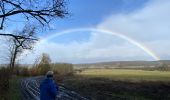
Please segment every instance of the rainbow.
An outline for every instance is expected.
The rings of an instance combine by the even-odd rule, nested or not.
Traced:
[[[141,43],[140,43],[137,41],[123,34],[115,32],[110,31],[105,29],[91,28],[73,28],[75,29],[70,29],[58,32],[47,37],[40,40],[40,44],[42,42],[44,42],[53,38],[57,36],[59,36],[63,34],[66,34],[76,32],[87,31],[96,32],[108,34],[117,36],[118,37],[125,40],[134,45],[138,47],[143,50],[143,51],[149,55],[154,59],[156,60],[160,60],[160,57],[155,54],[157,53],[155,53],[150,49]]]

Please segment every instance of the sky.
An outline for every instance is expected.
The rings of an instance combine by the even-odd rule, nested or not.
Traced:
[[[50,55],[52,62],[82,63],[106,62],[107,61],[121,61],[144,60],[148,61],[157,60],[170,60],[170,52],[169,54],[170,44],[170,0],[68,0],[67,3],[67,7],[69,14],[66,18],[62,19],[58,19],[50,24],[51,30],[45,31],[39,34],[40,40],[35,46],[34,51],[26,51],[20,56],[18,61],[29,64],[34,62],[42,53],[46,53]],[[8,28],[4,31],[10,32],[15,28],[21,28],[20,23],[12,24],[11,28]],[[0,55],[2,58],[5,54],[2,48],[0,51]],[[4,44],[3,38],[2,40],[1,38],[0,43]],[[0,63],[3,63],[5,61],[0,59]]]

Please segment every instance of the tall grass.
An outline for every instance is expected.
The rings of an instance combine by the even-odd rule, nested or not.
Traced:
[[[20,83],[18,77],[12,77],[9,81],[9,90],[10,90],[7,95],[8,99],[9,100],[21,100],[21,94],[20,87]]]
[[[11,75],[11,71],[10,69],[6,67],[2,67],[1,69],[0,67],[0,100],[17,100],[21,99],[21,95],[20,91],[18,78],[15,76],[14,77],[12,73]]]

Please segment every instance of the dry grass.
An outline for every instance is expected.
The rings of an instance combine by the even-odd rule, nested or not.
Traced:
[[[137,81],[146,81],[144,80],[149,81],[170,81],[170,72],[160,71],[149,71],[139,70],[135,70],[119,69],[87,69],[77,75],[80,75],[91,78],[99,77],[103,78],[107,78],[115,80],[122,80]]]

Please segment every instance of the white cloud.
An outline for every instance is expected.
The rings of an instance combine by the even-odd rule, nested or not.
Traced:
[[[156,53],[163,59],[167,59],[168,57],[169,56],[165,56],[169,54],[170,44],[170,20],[170,15],[169,11],[170,7],[170,1],[168,0],[150,0],[152,1],[148,2],[144,8],[131,13],[124,15],[126,14],[113,15],[105,19],[104,20],[103,22],[98,25],[98,28],[101,28],[124,34],[138,41],[139,41],[151,49]],[[165,43],[166,45],[166,46],[164,45]]]
[[[116,60],[147,60],[152,59],[151,57],[144,52],[139,48],[138,48],[134,45],[122,39],[115,36],[110,35],[101,33],[91,33],[93,34],[89,41],[87,42],[81,43],[83,42],[73,42],[68,44],[61,44],[48,41],[38,44],[35,49],[34,54],[31,54],[31,53],[26,56],[26,63],[29,62],[33,62],[40,54],[44,52],[49,54],[53,62],[68,62],[72,63],[89,62],[107,61]],[[138,53],[142,54],[137,56],[133,54],[135,53],[138,54]]]
[[[140,40],[156,40],[163,36],[170,36],[169,34],[170,28],[169,30],[170,24],[170,15],[169,11],[170,7],[170,1],[168,0],[153,0],[149,2],[148,2],[144,8],[128,14],[125,14],[113,15],[107,18],[100,24],[97,26],[100,28],[108,29],[114,31],[119,32]],[[153,37],[155,38],[150,38]]]

